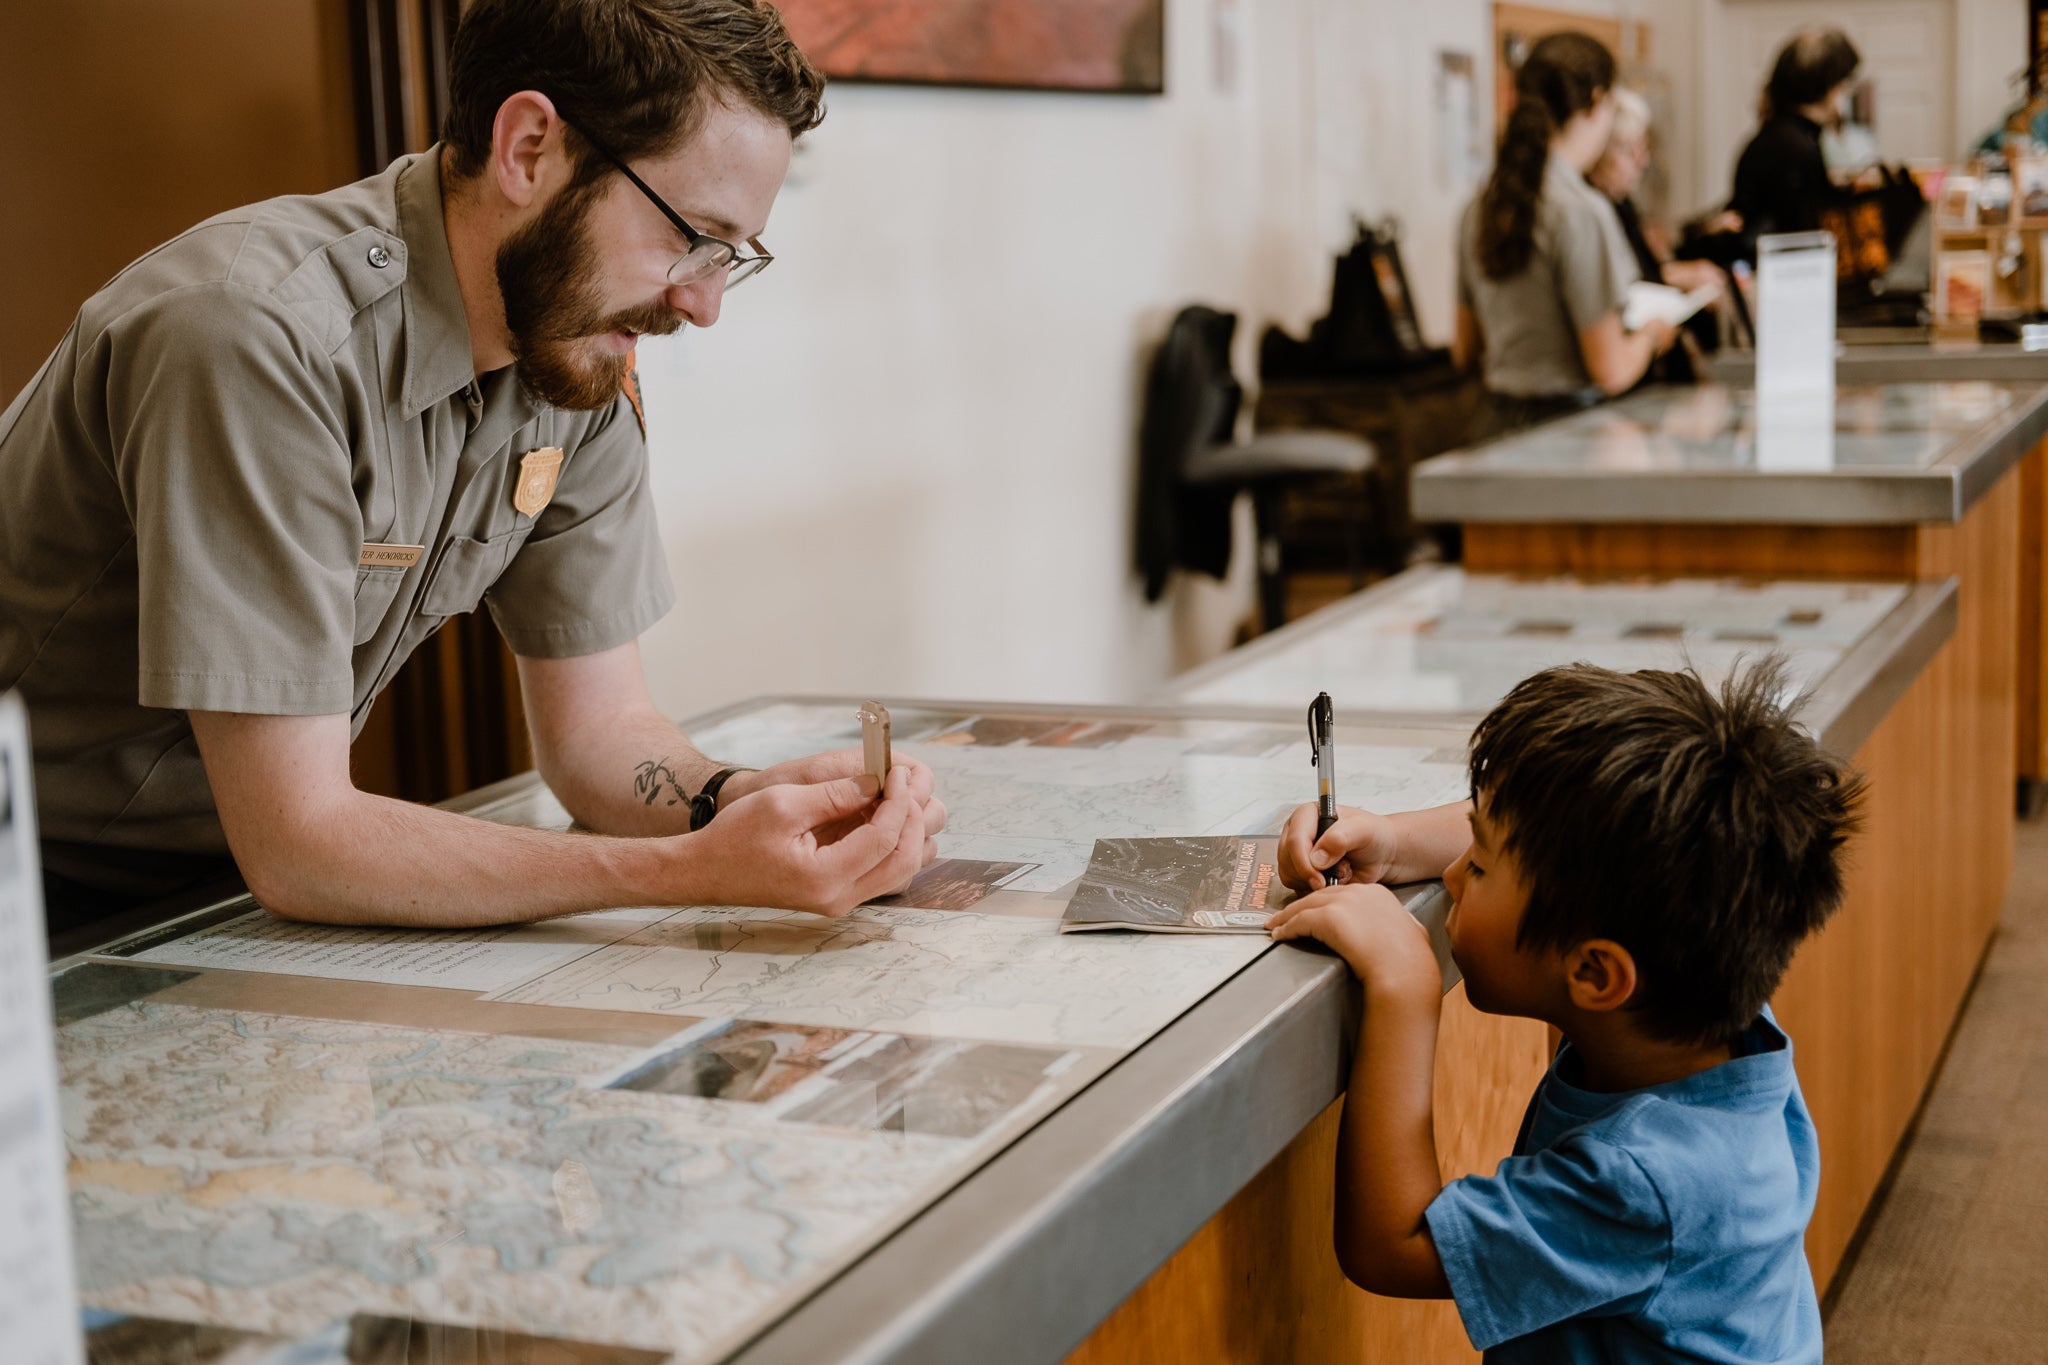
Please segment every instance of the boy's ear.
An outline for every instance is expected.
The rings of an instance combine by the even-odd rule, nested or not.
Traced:
[[[1576,946],[1566,954],[1566,984],[1570,999],[1576,1008],[1587,1011],[1609,1011],[1621,1008],[1632,998],[1639,980],[1636,964],[1628,950],[1610,939],[1590,939]]]

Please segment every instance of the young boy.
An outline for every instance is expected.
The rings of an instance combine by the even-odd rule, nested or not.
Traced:
[[[1730,681],[1717,699],[1693,673],[1617,673],[1580,664],[1524,680],[1476,729],[1470,755],[1472,802],[1387,817],[1350,809],[1318,840],[1313,806],[1294,813],[1282,841],[1280,875],[1305,894],[1271,918],[1275,938],[1315,937],[1340,953],[1364,983],[1365,1015],[1338,1147],[1336,1249],[1346,1276],[1376,1294],[1454,1298],[1470,1337],[1489,1362],[1820,1362],[1818,1301],[1801,1242],[1815,1199],[1819,1154],[1786,1039],[1765,1006],[1797,947],[1840,904],[1840,850],[1856,824],[1862,784],[1822,753],[1779,704],[1783,669],[1772,661]],[[1441,986],[1427,936],[1383,885],[1442,875],[1455,902],[1446,929],[1474,1007],[1548,1021],[1566,1040],[1532,1100],[1514,1149],[1493,1174],[1442,1182],[1433,1138],[1431,1088]]]

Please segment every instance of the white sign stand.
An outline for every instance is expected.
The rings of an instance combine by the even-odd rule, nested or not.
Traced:
[[[1756,342],[1757,468],[1781,471],[1813,471],[1833,468],[1836,338],[1836,242],[1829,232],[1765,235],[1758,239]]]
[[[18,698],[0,694],[0,1358],[12,1365],[83,1365],[84,1351],[73,1259],[67,1163],[59,1118],[51,1002],[26,724]]]

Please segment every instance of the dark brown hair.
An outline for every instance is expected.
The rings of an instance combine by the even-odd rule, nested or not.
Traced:
[[[1767,116],[1790,114],[1824,99],[1831,90],[1851,77],[1860,66],[1860,55],[1845,33],[1835,28],[1808,28],[1794,35],[1779,53],[1764,89],[1763,104]]]
[[[1517,99],[1501,138],[1492,174],[1479,199],[1478,259],[1486,278],[1500,280],[1517,274],[1527,267],[1533,253],[1537,203],[1541,193],[1551,138],[1573,115],[1591,107],[1615,81],[1615,58],[1602,43],[1584,34],[1570,31],[1548,35],[1534,45],[1516,74]]]
[[[1800,942],[1820,927],[1842,899],[1841,850],[1858,825],[1864,783],[1823,752],[1779,700],[1787,685],[1783,659],[1770,657],[1728,679],[1717,698],[1694,672],[1616,672],[1583,664],[1545,670],[1520,683],[1474,732],[1469,773],[1502,846],[1516,859],[1529,892],[1517,942],[1562,951],[1592,938],[1612,938],[1634,955],[1640,975],[1635,1008],[1647,1034],[1682,1042],[1725,1042],[1745,1028],[1768,1002]]]
[[[459,21],[450,61],[450,103],[442,135],[453,150],[452,172],[459,180],[474,176],[487,162],[495,117],[507,97],[531,89],[547,96],[572,127],[580,183],[595,179],[610,167],[574,134],[579,131],[625,160],[670,152],[690,135],[707,103],[729,99],[782,121],[794,139],[820,124],[824,80],[791,39],[777,10],[762,0],[478,0]]]

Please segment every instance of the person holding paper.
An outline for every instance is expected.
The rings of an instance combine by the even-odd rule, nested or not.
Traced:
[[[1702,306],[1721,294],[1723,278],[1719,268],[1706,261],[1668,261],[1653,248],[1643,228],[1641,215],[1633,196],[1651,160],[1651,110],[1648,101],[1634,90],[1619,86],[1613,91],[1614,115],[1607,146],[1586,179],[1611,202],[1645,285],[1660,285],[1697,297]],[[1697,373],[1692,354],[1683,344],[1658,357],[1640,382],[1696,382]]]
[[[823,82],[763,0],[482,0],[468,7],[454,40],[445,141],[353,186],[222,213],[145,256],[99,291],[0,425],[0,691],[17,686],[29,703],[53,932],[238,869],[268,910],[297,920],[429,926],[514,922],[609,906],[738,903],[835,913],[908,884],[946,821],[928,768],[901,757],[878,788],[856,748],[752,771],[700,754],[650,700],[637,642],[675,597],[657,531],[631,357],[637,340],[716,323],[727,292],[769,264],[760,237],[800,136],[821,121]],[[516,656],[539,772],[589,835],[513,829],[367,794],[351,782],[349,742],[395,668],[448,618],[486,602]],[[704,641],[708,666],[746,641]],[[693,570],[708,582],[734,566],[701,563]]]
[[[1580,409],[1631,388],[1676,336],[1672,323],[1655,317],[1634,331],[1623,325],[1629,287],[1641,278],[1612,206],[1584,177],[1606,150],[1614,112],[1614,56],[1597,40],[1574,31],[1548,35],[1534,46],[1517,74],[1517,102],[1503,134],[1491,180],[1465,212],[1460,232],[1457,331],[1452,355],[1461,368],[1481,370],[1486,397],[1470,437],[1478,441]]]

